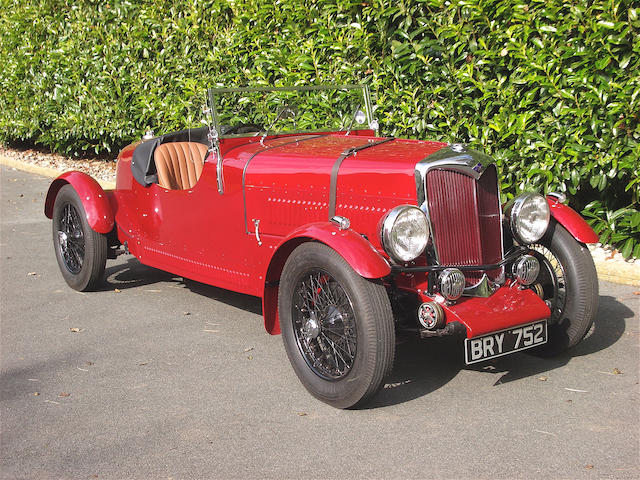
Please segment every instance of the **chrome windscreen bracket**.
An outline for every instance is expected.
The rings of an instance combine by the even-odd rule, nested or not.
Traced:
[[[219,146],[219,138],[217,114],[214,103],[211,90],[208,91],[207,100],[208,104],[204,111],[205,114],[209,114],[211,117],[211,122],[210,122],[207,136],[209,143],[209,150],[214,157],[216,161],[217,188],[219,195],[224,193],[222,157]]]

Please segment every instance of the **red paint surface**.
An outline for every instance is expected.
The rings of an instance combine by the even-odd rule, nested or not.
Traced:
[[[474,337],[513,326],[548,318],[551,312],[543,300],[538,297],[531,289],[520,290],[507,284],[498,289],[493,295],[487,298],[464,297],[455,304],[450,306],[442,305],[446,315],[446,322],[458,321],[466,326],[468,339]],[[431,301],[429,297],[423,295],[423,301]]]
[[[591,243],[596,243],[600,240],[598,236],[584,219],[574,210],[568,206],[561,203],[554,197],[548,195],[547,200],[550,208],[551,214],[557,221],[579,241],[586,244]]]
[[[413,168],[417,157],[424,154],[425,148],[419,143],[413,162],[403,157],[399,167],[397,158],[378,165],[383,172],[391,165],[391,174],[381,174],[372,187],[381,192],[384,187],[385,207],[367,208],[359,217],[363,224],[365,211],[374,242],[365,240],[357,228],[342,232],[328,222],[328,196],[331,166],[344,150],[370,141],[370,137],[331,135],[309,140],[307,136],[300,135],[266,139],[264,147],[255,138],[235,139],[232,145],[222,142],[225,194],[217,193],[215,161],[207,161],[197,185],[191,190],[167,190],[155,184],[145,188],[133,180],[130,171],[131,149],[124,151],[119,158],[115,199],[118,206],[116,217],[119,240],[127,242],[131,252],[145,264],[199,281],[257,296],[265,296],[265,280],[271,260],[280,245],[297,236],[323,241],[339,252],[362,275],[369,278],[379,278],[389,273],[389,264],[374,247],[377,241],[377,224],[388,209],[411,200],[410,193],[415,187]],[[406,196],[396,194],[389,182],[400,169],[406,175],[409,188],[401,188]],[[258,245],[253,219],[260,220],[259,233],[262,244]],[[343,205],[336,213],[342,214],[350,208]],[[356,162],[368,160],[359,154]],[[243,171],[246,188],[243,193]],[[367,203],[359,198],[359,205]],[[346,190],[339,185],[338,192]]]
[[[285,237],[295,228],[308,223],[328,220],[328,209],[331,171],[336,161],[346,149],[380,140],[374,137],[354,137],[335,134],[304,141],[265,151],[252,158],[245,172],[248,230],[253,232],[252,218],[260,218],[260,232]],[[336,214],[349,218],[353,230],[365,235],[376,248],[382,249],[378,235],[378,220],[394,207],[401,204],[416,204],[415,163],[446,145],[441,143],[395,140],[390,142],[364,150],[344,159],[340,167],[337,184]],[[225,158],[225,162],[245,165],[253,153],[261,149],[258,145],[250,148],[235,148]],[[275,141],[268,141],[265,145],[272,146]]]
[[[84,173],[76,171],[71,171],[63,174],[53,181],[48,190],[45,202],[45,214],[48,218],[52,218],[54,205],[57,194],[64,185],[69,184],[73,186],[81,201],[86,214],[88,223],[92,229],[99,233],[107,234],[113,229],[114,223],[114,216],[109,197],[96,180]]]
[[[326,244],[343,257],[359,275],[365,278],[375,279],[387,276],[391,271],[390,265],[372,245],[360,235],[352,230],[339,230],[337,226],[329,222],[322,222],[306,225],[292,232],[283,243],[295,238],[311,238]]]
[[[398,140],[364,150],[344,160],[338,175],[336,214],[350,218],[351,230],[341,231],[327,220],[331,169],[339,156],[349,148],[377,140],[359,131],[357,135],[331,134],[312,139],[307,135],[268,137],[262,146],[257,137],[222,139],[224,194],[217,193],[215,160],[207,160],[197,186],[189,190],[167,190],[156,185],[144,187],[132,179],[130,164],[133,148],[125,148],[118,159],[117,184],[114,200],[117,205],[116,221],[120,242],[127,242],[129,249],[142,263],[202,282],[262,297],[266,328],[277,334],[277,287],[265,286],[268,276],[279,272],[286,259],[281,245],[312,239],[325,243],[341,254],[358,273],[367,278],[378,278],[388,275],[390,269],[378,237],[378,225],[388,210],[400,204],[416,202],[414,171],[416,162],[446,145],[441,143]],[[260,246],[255,235],[254,219],[259,220]]]

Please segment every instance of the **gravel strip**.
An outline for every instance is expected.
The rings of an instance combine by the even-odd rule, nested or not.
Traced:
[[[612,261],[622,264],[635,265],[640,267],[640,259],[629,258],[625,260],[618,250],[610,246],[598,243],[596,244],[587,245],[590,251],[595,260],[607,262]]]
[[[78,159],[69,158],[59,154],[51,153],[47,153],[31,149],[21,150],[10,148],[0,144],[0,156],[4,156],[14,160],[30,164],[41,167],[53,168],[62,172],[73,170],[84,172],[96,179],[108,182],[115,182],[116,162],[112,160],[100,159],[92,158]]]

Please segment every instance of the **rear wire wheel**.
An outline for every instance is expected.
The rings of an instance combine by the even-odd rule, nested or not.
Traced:
[[[585,245],[579,242],[560,224],[553,220],[547,232],[538,244],[530,245],[541,266],[538,281],[542,287],[544,299],[550,307],[551,313],[548,326],[548,343],[531,350],[531,353],[547,356],[556,355],[578,344],[590,330],[598,310],[599,296],[597,273],[590,253]]]
[[[73,187],[68,184],[61,188],[56,197],[53,212],[53,242],[57,260],[62,276],[70,287],[79,291],[93,290],[101,284],[104,273],[107,254],[107,236],[94,231],[88,224],[85,211],[78,195]]]
[[[381,283],[366,279],[357,274],[343,258],[328,246],[318,243],[305,243],[294,250],[286,262],[280,281],[279,296],[279,311],[281,328],[285,349],[296,374],[307,390],[317,398],[337,408],[350,408],[362,405],[376,394],[392,368],[395,348],[395,335],[393,317],[386,289]]]

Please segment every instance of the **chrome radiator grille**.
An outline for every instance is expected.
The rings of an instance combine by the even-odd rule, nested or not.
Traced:
[[[491,264],[498,263],[502,258],[501,213],[499,200],[496,168],[491,164],[478,180],[457,171],[444,168],[430,170],[426,178],[426,189],[433,240],[438,262],[443,265],[452,265],[461,266]],[[468,285],[474,284],[482,278],[483,272],[476,271],[464,272]],[[501,268],[486,272],[493,281],[501,272]]]

